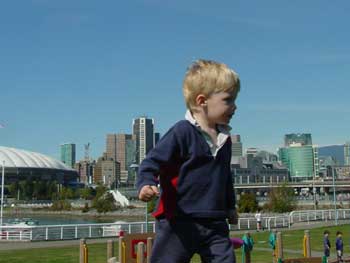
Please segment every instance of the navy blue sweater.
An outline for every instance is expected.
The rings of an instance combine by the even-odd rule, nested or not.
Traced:
[[[187,216],[195,218],[213,218],[222,219],[228,217],[235,207],[235,200],[233,190],[233,185],[230,168],[231,152],[231,141],[229,137],[224,145],[220,148],[215,157],[211,154],[210,148],[204,137],[198,129],[187,120],[183,120],[175,124],[161,139],[157,144],[155,148],[151,150],[141,164],[139,169],[137,185],[139,192],[144,185],[161,185],[161,195],[157,208],[153,214],[156,218],[163,216],[167,218],[171,218],[175,216]]]

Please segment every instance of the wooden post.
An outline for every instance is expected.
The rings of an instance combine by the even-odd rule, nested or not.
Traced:
[[[151,259],[151,253],[153,245],[153,239],[154,238],[151,237],[147,238],[147,244],[146,248],[147,252],[146,262],[148,263],[152,262],[150,261]]]
[[[85,250],[86,240],[84,239],[80,239],[80,259],[79,263],[85,263]]]
[[[279,259],[283,259],[283,247],[282,234],[281,232],[277,232],[277,241],[276,239],[277,243],[276,245],[277,247],[277,260]]]
[[[88,263],[88,249],[87,244],[84,244],[84,263]]]
[[[125,248],[124,237],[122,236],[120,237],[119,238],[119,263],[127,263],[125,262],[126,260],[124,257]]]
[[[305,249],[304,247],[305,255],[303,255],[307,258],[310,258],[311,256],[311,251],[310,238],[310,234],[309,230],[305,230],[304,233],[304,243]]]
[[[112,240],[108,240],[107,243],[107,262],[110,258],[114,257],[114,241]]]
[[[144,263],[144,250],[145,252],[144,248],[145,244],[143,242],[139,242],[137,245],[137,261],[135,262],[140,263]]]

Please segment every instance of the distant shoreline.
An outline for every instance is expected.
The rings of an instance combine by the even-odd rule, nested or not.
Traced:
[[[104,218],[108,219],[113,218],[132,218],[142,221],[145,216],[145,208],[123,208],[112,212],[102,213],[97,213],[97,211],[93,209],[90,211],[84,213],[80,210],[75,210],[67,211],[69,210],[59,211],[53,211],[46,208],[11,208],[9,209],[4,209],[3,214],[7,216],[12,215],[15,217],[27,217],[31,215],[55,216],[83,217],[86,218],[102,219]]]

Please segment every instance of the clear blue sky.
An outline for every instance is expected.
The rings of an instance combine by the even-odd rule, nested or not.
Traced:
[[[176,121],[183,118],[185,110],[182,94],[182,81],[187,65],[196,59],[203,58],[221,61],[233,68],[241,75],[242,87],[238,101],[238,109],[231,123],[233,133],[241,134],[244,148],[253,147],[272,151],[282,144],[284,134],[295,132],[312,133],[314,143],[319,145],[340,144],[350,140],[350,44],[349,23],[350,1],[296,0],[247,1],[243,0],[214,1],[210,0],[135,0],[125,1],[111,0],[101,1],[79,0],[13,0],[1,2],[0,12],[0,123],[6,126],[0,130],[0,145],[40,152],[58,158],[60,143],[73,142],[77,144],[78,159],[83,156],[83,144],[90,142],[93,157],[99,157],[105,149],[105,134],[110,133],[131,133],[132,119],[141,115],[146,115],[155,119],[157,131],[163,133]]]

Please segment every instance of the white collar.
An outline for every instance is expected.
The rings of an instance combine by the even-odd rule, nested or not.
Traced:
[[[191,123],[193,125],[200,128],[200,126],[198,122],[195,119],[190,111],[191,110],[187,110],[185,115],[185,119]],[[227,125],[218,124],[217,127],[219,132],[229,136],[230,134],[231,126]]]

